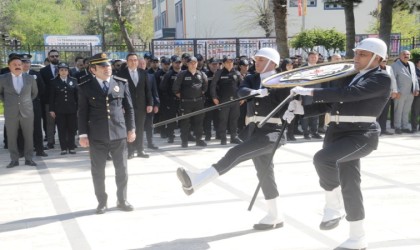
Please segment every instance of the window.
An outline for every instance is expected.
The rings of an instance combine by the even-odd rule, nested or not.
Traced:
[[[182,5],[182,1],[178,2],[175,6],[176,22],[182,22],[183,20]]]
[[[166,11],[165,11],[161,13],[161,22],[162,28],[166,28],[167,27],[166,18]]]
[[[324,3],[324,10],[332,10],[343,9],[343,6],[339,3],[337,2],[340,2],[336,0],[334,1],[330,0],[328,3]]]
[[[307,0],[307,7],[316,7],[317,5],[317,0]],[[289,6],[292,7],[298,7],[298,4],[299,0],[290,0],[290,2]]]

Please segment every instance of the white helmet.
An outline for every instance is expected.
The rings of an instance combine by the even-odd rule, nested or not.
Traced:
[[[387,46],[384,41],[378,38],[367,38],[363,40],[352,50],[365,50],[373,53],[383,58],[384,60],[387,56]]]
[[[274,50],[276,49],[265,47],[267,48],[262,48],[255,53],[254,57],[258,57],[257,56],[266,58],[270,60],[276,64],[276,66],[279,66],[280,59],[280,55],[277,50]]]

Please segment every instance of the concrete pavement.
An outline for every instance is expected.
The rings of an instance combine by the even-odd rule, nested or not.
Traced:
[[[94,194],[87,151],[78,147],[76,155],[61,156],[56,143],[56,149],[47,151],[48,157],[35,157],[38,167],[24,166],[22,158],[19,166],[12,169],[5,169],[10,160],[7,150],[0,148],[0,249],[138,249],[169,250],[240,249],[311,250],[332,249],[348,237],[348,223],[343,221],[338,228],[330,231],[322,231],[317,228],[321,218],[324,198],[312,162],[312,155],[323,146],[321,140],[305,141],[301,139],[294,143],[290,143],[278,150],[274,159],[277,180],[285,218],[285,228],[263,232],[252,231],[252,226],[264,216],[264,204],[261,193],[253,210],[249,212],[247,208],[257,183],[256,172],[251,161],[244,162],[191,196],[184,195],[175,173],[179,166],[194,170],[206,168],[223,156],[230,145],[220,146],[219,141],[213,140],[207,148],[200,148],[190,145],[189,149],[181,149],[178,136],[174,145],[167,144],[164,139],[154,138],[160,150],[148,151],[152,156],[148,159],[135,158],[129,161],[128,201],[136,208],[134,212],[123,212],[116,209],[116,189],[112,164],[108,163],[106,180],[109,212],[100,216],[95,214],[97,204]],[[366,210],[366,226],[369,245],[368,249],[385,250],[395,249],[402,250],[420,249],[420,134],[408,135],[381,136],[379,149],[362,160],[362,181]]]

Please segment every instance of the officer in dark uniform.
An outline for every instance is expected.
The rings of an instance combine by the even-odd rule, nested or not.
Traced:
[[[206,112],[204,116],[203,127],[206,141],[210,141],[212,136],[212,122],[214,127],[216,131],[216,139],[220,139],[219,130],[218,131],[219,121],[219,109],[218,111],[217,109],[212,111]],[[215,105],[213,101],[213,99],[211,95],[210,90],[212,87],[213,79],[214,75],[217,71],[219,68],[219,64],[218,60],[214,58],[210,58],[208,61],[208,69],[206,73],[208,80],[208,85],[209,85],[208,89],[205,94],[205,107],[210,107]]]
[[[188,69],[188,65],[187,64],[189,59],[187,59],[191,57],[192,56],[188,53],[183,53],[181,56],[182,61],[182,65],[181,70],[186,70]],[[198,60],[197,61],[198,63]]]
[[[162,113],[162,120],[166,120],[171,119],[176,117],[178,113],[180,100],[175,94],[172,89],[176,78],[178,74],[181,70],[181,58],[177,56],[172,56],[171,58],[172,64],[171,69],[164,76],[160,84],[159,83],[159,88],[162,94],[160,100],[161,98],[161,110],[165,110]],[[168,143],[173,143],[174,141],[175,135],[174,131],[177,125],[175,121],[166,125],[166,127],[164,128]]]
[[[180,107],[181,113],[185,114],[200,110],[204,108],[204,94],[208,87],[207,76],[202,72],[197,70],[197,58],[193,57],[189,57],[187,60],[188,69],[178,74],[172,89],[175,94],[181,100]],[[207,144],[201,139],[203,131],[203,121],[204,115],[198,115],[191,118],[197,146],[207,146]],[[190,125],[189,119],[184,119],[180,121],[181,133],[182,147],[188,147],[188,140]]]
[[[105,53],[101,53],[93,56],[90,61],[92,73],[96,76],[88,81],[79,84],[78,113],[79,142],[82,147],[86,147],[90,146],[91,168],[95,194],[99,203],[95,213],[101,214],[106,212],[107,208],[107,194],[105,191],[105,167],[108,154],[111,153],[115,170],[117,190],[117,208],[124,211],[132,211],[134,207],[127,202],[127,184],[128,180],[127,167],[127,142],[133,142],[136,136],[135,132],[134,115],[133,107],[126,79],[118,77],[112,75],[111,65]]]
[[[160,68],[160,62],[159,58],[158,58],[155,56],[154,55],[151,59],[151,61],[150,68],[148,68],[147,73],[154,75]]]
[[[234,69],[233,63],[234,59],[229,56],[225,56],[222,61],[223,63],[223,69],[218,70],[215,74],[212,81],[210,92],[213,101],[215,105],[236,99],[237,99],[237,91],[241,80],[240,73]],[[220,109],[219,114],[219,120],[218,131],[221,138],[221,145],[226,145],[227,141],[226,132],[228,124],[231,137],[229,142],[235,144],[239,144],[242,142],[237,136],[237,124],[240,113],[240,105],[244,103],[241,101],[232,104],[226,107]]]
[[[77,100],[78,96],[77,85],[77,79],[69,76],[69,66],[63,62],[58,64],[59,75],[51,81],[51,85],[49,99],[50,97],[50,115],[55,119],[57,126],[59,139],[61,150],[61,155],[64,155],[68,153],[72,154],[76,154],[75,147],[75,139],[77,123]]]
[[[177,169],[177,175],[182,184],[183,189],[186,194],[190,195],[206,184],[218,177],[226,173],[238,164],[244,161],[252,159],[256,168],[258,177],[268,208],[268,213],[259,223],[254,225],[254,229],[261,230],[266,230],[283,227],[283,221],[282,214],[278,211],[278,207],[277,203],[279,194],[275,180],[274,173],[274,167],[271,161],[273,148],[279,135],[278,129],[280,128],[281,119],[278,117],[271,118],[262,128],[258,128],[257,124],[277,106],[281,102],[289,95],[289,89],[274,89],[269,93],[267,88],[262,88],[261,84],[262,80],[276,73],[275,68],[279,65],[280,57],[279,53],[275,50],[271,48],[262,48],[255,54],[257,74],[247,76],[241,84],[238,91],[238,96],[246,96],[254,94],[259,94],[255,98],[248,101],[248,125],[246,129],[250,136],[242,143],[237,145],[229,150],[224,157],[210,167],[200,173],[194,174],[182,168]],[[284,112],[285,108],[279,112],[279,116]]]
[[[158,98],[159,96],[160,102],[160,106],[162,107],[166,105],[162,103],[163,100],[161,99],[162,95],[162,92],[159,86],[160,86],[162,79],[163,81],[164,75],[168,72],[169,72],[171,66],[171,62],[169,58],[163,57],[161,59],[161,67],[154,75],[157,88]],[[154,114],[154,123],[161,121],[162,121],[163,114],[166,110],[160,108],[158,112]],[[159,128],[155,128],[155,133],[160,133],[161,138],[167,138],[167,136],[165,133],[165,127],[157,127]]]
[[[359,73],[355,76],[344,78],[342,88],[311,88],[295,87],[290,91],[295,94],[313,96],[314,105],[305,107],[305,115],[310,115],[324,113],[331,110],[331,121],[326,132],[323,148],[315,154],[313,161],[320,180],[321,187],[325,190],[326,204],[324,208],[324,214],[320,226],[322,230],[329,230],[338,226],[340,220],[344,215],[344,210],[350,226],[349,238],[337,248],[337,250],[366,249],[367,245],[363,223],[365,217],[361,187],[360,159],[368,155],[377,148],[380,126],[375,120],[381,113],[388,100],[391,89],[391,80],[386,71],[379,69],[380,62],[387,56],[387,46],[383,41],[377,38],[368,38],[361,41],[355,49],[354,66]]]
[[[34,134],[33,139],[36,156],[44,156],[42,157],[49,156],[43,151],[47,148],[43,145],[42,122],[42,114],[41,101],[40,96],[44,94],[45,88],[45,84],[39,72],[30,69],[31,64],[31,60],[30,60],[32,56],[29,54],[22,54],[21,56],[23,72],[33,76],[36,80],[38,89],[38,93],[37,97],[33,100],[34,118]],[[19,147],[21,144],[21,152],[23,152],[23,143],[18,143]],[[23,140],[23,135],[18,137]]]

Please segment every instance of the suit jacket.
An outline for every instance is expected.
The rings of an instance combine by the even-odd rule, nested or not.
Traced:
[[[127,79],[128,85],[132,100],[133,104],[134,112],[139,115],[146,114],[146,106],[153,106],[153,102],[152,95],[148,82],[149,80],[146,71],[141,69],[137,69],[138,75],[139,80],[137,86],[135,86],[133,81],[131,78],[130,73],[128,67],[127,67],[119,71],[118,76],[122,78]]]
[[[78,98],[78,124],[79,134],[87,134],[89,139],[98,141],[107,142],[114,140],[123,139],[127,137],[127,131],[135,129],[133,109],[132,102],[126,80],[112,75],[109,84],[109,90],[105,95],[96,78],[92,78],[84,83],[79,85]]]
[[[6,119],[16,119],[20,115],[25,118],[32,117],[34,116],[33,108],[33,104],[32,100],[36,98],[38,91],[37,84],[33,76],[26,73],[22,74],[23,84],[20,94],[17,93],[13,85],[12,74],[8,73],[6,74],[0,75],[0,99],[4,104],[4,115]]]
[[[410,72],[399,59],[391,65],[397,84],[397,88],[399,93],[403,95],[407,95],[412,93],[415,91],[419,91],[419,84],[416,75],[416,69],[414,63],[413,63],[409,61],[408,63],[410,68]]]
[[[153,106],[157,106],[158,108],[160,105],[160,99],[158,91],[158,89],[155,76],[154,74],[148,74],[148,86],[151,91],[152,94]]]
[[[53,80],[55,76],[53,75],[51,67],[51,63],[50,65],[44,67],[39,71],[42,77],[46,87],[45,91],[43,95],[41,95],[41,102],[45,104],[49,104],[49,96],[51,84],[52,78]]]
[[[36,81],[38,90],[38,93],[34,101],[40,102],[41,98],[45,91],[45,84],[42,77],[40,73],[34,70],[29,70],[28,74],[33,76]]]
[[[77,82],[76,78],[71,77],[67,77],[65,84],[60,77],[56,77],[52,82],[52,85],[50,89],[50,96],[49,94],[50,99],[49,104],[50,102],[49,110],[52,112],[64,114],[77,113],[77,99],[78,97]]]

